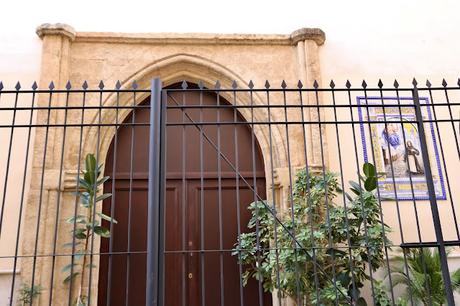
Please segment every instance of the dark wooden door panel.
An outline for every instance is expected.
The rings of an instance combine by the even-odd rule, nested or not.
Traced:
[[[223,300],[225,305],[239,305],[242,297],[245,305],[260,305],[258,293],[258,283],[251,279],[245,287],[241,287],[240,280],[240,274],[237,257],[231,255],[238,233],[248,231],[247,224],[251,216],[247,206],[256,199],[252,179],[246,178],[250,187],[240,180],[238,189],[235,179],[215,180],[204,180],[204,185],[198,180],[188,180],[188,188],[189,198],[194,200],[189,201],[188,205],[194,205],[195,217],[190,220],[195,236],[194,240],[198,250],[202,246],[202,255],[195,259],[196,265],[204,269],[204,273],[197,268],[198,276],[193,278],[194,287],[199,287],[201,292],[204,286],[205,305],[221,305]],[[257,191],[262,199],[265,197],[265,180],[260,178],[257,182]],[[264,305],[270,305],[271,294],[264,294]],[[201,206],[204,207],[201,213]],[[203,202],[201,200],[203,194]]]
[[[234,168],[227,163],[238,164],[238,169],[248,183],[252,184],[254,170],[257,177],[257,191],[263,199],[265,194],[264,164],[259,146],[248,125],[212,125],[202,127],[207,138],[201,137],[200,130],[195,126],[168,126],[166,133],[166,153],[165,240],[165,306],[199,306],[239,305],[242,299],[247,306],[260,306],[258,284],[255,280],[251,280],[246,287],[241,288],[238,261],[231,253],[239,232],[244,232],[250,217],[247,205],[254,201],[254,193],[241,179],[237,189]],[[145,305],[146,273],[148,146],[148,127],[123,126],[117,131],[117,157],[114,165],[114,141],[108,153],[106,163],[106,175],[117,178],[104,186],[105,191],[110,193],[114,182],[115,194],[104,202],[102,210],[108,214],[113,210],[118,223],[112,228],[112,250],[107,239],[102,239],[99,273],[99,305],[106,305],[107,297],[110,296],[110,305]],[[180,109],[167,109],[167,122],[190,122],[189,117],[196,121],[218,122],[245,121],[235,110],[228,108],[186,109],[187,117]],[[216,106],[217,96],[213,93],[189,92],[185,94],[171,93],[177,103]],[[149,123],[149,108],[140,108],[124,122]],[[271,294],[264,293],[263,298],[265,306],[271,305]],[[229,104],[223,98],[219,97],[219,104]],[[171,99],[168,103],[175,105]],[[215,146],[220,144],[219,151]]]

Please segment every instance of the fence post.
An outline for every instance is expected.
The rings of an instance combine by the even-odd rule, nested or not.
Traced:
[[[434,186],[431,169],[424,127],[420,101],[416,81],[413,82],[414,88],[412,91],[416,118],[417,122],[424,168],[430,204],[438,248],[440,257],[442,274],[448,306],[453,306],[455,305],[451,282],[446,253],[439,214]]]
[[[162,166],[164,146],[162,148],[162,141],[164,130],[162,126],[162,106],[161,95],[162,87],[161,80],[157,78],[152,80],[151,85],[150,112],[149,147],[149,166],[148,189],[148,209],[147,242],[147,258],[146,293],[146,306],[162,306],[162,279],[162,247],[163,243],[161,238],[162,236],[161,221],[162,217],[161,212],[162,200],[163,202],[164,183],[162,171],[163,165]]]

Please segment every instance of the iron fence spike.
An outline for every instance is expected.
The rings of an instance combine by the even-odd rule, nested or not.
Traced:
[[[188,85],[186,81],[184,79],[181,84],[181,88],[184,90],[188,88]]]
[[[432,85],[431,83],[427,78],[426,85],[429,89]]]
[[[82,88],[85,90],[89,89],[88,88],[88,84],[86,80],[85,80],[82,85]]]
[[[52,80],[51,83],[49,85],[49,89],[52,90],[55,88],[54,82]],[[19,85],[19,82],[18,83]]]
[[[121,87],[121,82],[118,80],[115,85],[115,88],[119,90]]]
[[[395,78],[393,85],[395,88],[399,88],[399,84],[397,80]]]
[[[412,83],[414,87],[417,87],[417,83],[418,84],[414,76]]]
[[[217,80],[215,85],[215,89],[220,89],[221,87],[220,81],[218,80]]]
[[[362,84],[362,86],[365,90],[367,88],[367,84],[365,80],[363,80],[361,86]]]
[[[317,81],[318,80],[314,80],[313,85],[314,88],[317,89],[318,89],[319,85]]]
[[[460,77],[457,82],[457,85],[460,86]]]
[[[204,88],[204,84],[202,80],[201,79],[198,83],[198,85],[199,89],[203,89]]]
[[[267,79],[264,85],[266,89],[269,89],[270,88],[270,84],[268,80]]]
[[[138,87],[138,84],[136,80],[134,80],[132,84],[132,87],[135,91]]]
[[[38,86],[35,80],[32,85],[32,89],[35,90],[39,87]],[[0,88],[1,86],[1,81],[0,83]]]
[[[300,79],[297,84],[297,86],[299,89],[303,88],[303,84]]]
[[[4,88],[3,85],[3,84],[0,80],[0,91]]]
[[[21,86],[19,80],[15,86],[16,91],[17,90],[20,90]]]
[[[254,88],[254,84],[252,80],[250,80],[248,84],[248,86],[251,90],[252,89]]]
[[[101,88],[101,91],[104,87],[105,86],[102,80],[101,80],[98,86],[100,90]]]
[[[379,79],[378,83],[378,87],[381,88],[383,87],[383,83],[381,79]]]
[[[70,90],[71,88],[71,84],[69,80],[66,84],[66,86],[65,86],[67,90]]]
[[[329,86],[330,84],[330,86],[332,89],[335,88],[335,84],[333,80],[331,80]]]
[[[349,80],[347,80],[345,85],[349,90],[351,88],[351,84]]]
[[[287,84],[286,84],[285,80],[282,80],[281,86],[284,90],[285,89],[287,88]]]
[[[442,86],[445,87],[448,85],[445,79],[443,78],[442,82]]]
[[[232,88],[235,89],[238,87],[237,84],[236,80],[233,80],[232,84]]]

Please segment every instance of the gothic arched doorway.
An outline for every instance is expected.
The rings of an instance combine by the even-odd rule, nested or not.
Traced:
[[[246,231],[250,215],[247,206],[256,199],[254,189],[260,197],[265,198],[265,174],[262,154],[256,139],[247,124],[227,125],[214,124],[203,126],[202,130],[196,125],[178,125],[166,127],[166,186],[165,223],[165,306],[232,305],[271,305],[271,295],[267,293],[262,294],[258,283],[252,278],[244,288],[240,281],[240,270],[236,256],[231,255],[239,231]],[[113,226],[111,239],[102,240],[99,274],[99,305],[145,305],[146,245],[147,237],[148,153],[149,126],[125,126],[120,128],[108,152],[105,169],[111,178],[105,186],[106,192],[115,191],[112,199],[105,201],[103,209],[119,222]],[[192,121],[221,122],[245,122],[241,115],[231,108],[211,108],[217,105],[230,105],[227,101],[212,92],[187,91],[183,92],[171,92],[168,98],[168,105],[203,105],[207,107],[188,109],[172,108],[167,110],[167,122],[188,123]],[[124,122],[149,122],[149,108],[139,108],[129,115]],[[235,175],[234,166],[238,168],[240,176]],[[148,98],[142,105],[149,105]],[[167,88],[178,88],[174,85]]]

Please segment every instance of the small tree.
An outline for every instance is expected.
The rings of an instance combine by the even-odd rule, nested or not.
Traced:
[[[240,234],[232,254],[239,257],[239,261],[245,268],[243,276],[244,285],[251,277],[261,281],[266,291],[272,292],[276,289],[284,296],[290,296],[299,306],[310,303],[324,305],[349,304],[352,300],[359,305],[366,305],[365,300],[361,296],[361,289],[367,281],[371,279],[369,269],[375,271],[384,264],[384,246],[389,242],[384,233],[389,230],[388,225],[382,224],[378,200],[375,193],[378,177],[375,167],[367,162],[363,167],[363,175],[360,175],[361,184],[350,182],[350,189],[354,195],[346,194],[346,206],[335,206],[337,195],[342,192],[336,176],[332,173],[314,175],[303,169],[297,175],[293,188],[292,205],[287,214],[280,216],[282,224],[276,224],[269,202],[253,202],[249,206],[252,216],[248,224],[249,232]],[[384,306],[388,300],[385,295],[378,303]]]
[[[101,193],[101,188],[105,182],[110,178],[107,176],[101,177],[102,164],[97,165],[94,154],[88,154],[85,158],[85,170],[83,170],[81,175],[77,178],[80,189],[76,194],[79,200],[79,205],[80,209],[78,214],[67,219],[66,222],[72,225],[72,241],[65,244],[65,247],[75,248],[75,254],[72,262],[63,268],[62,272],[68,274],[64,280],[64,283],[69,283],[71,279],[80,276],[80,282],[76,299],[75,304],[79,306],[87,305],[87,296],[84,292],[84,283],[87,270],[97,267],[93,264],[88,262],[90,243],[91,239],[96,235],[105,239],[110,237],[110,230],[102,225],[102,220],[116,224],[117,222],[113,218],[98,211],[97,204],[110,197],[111,193]]]

